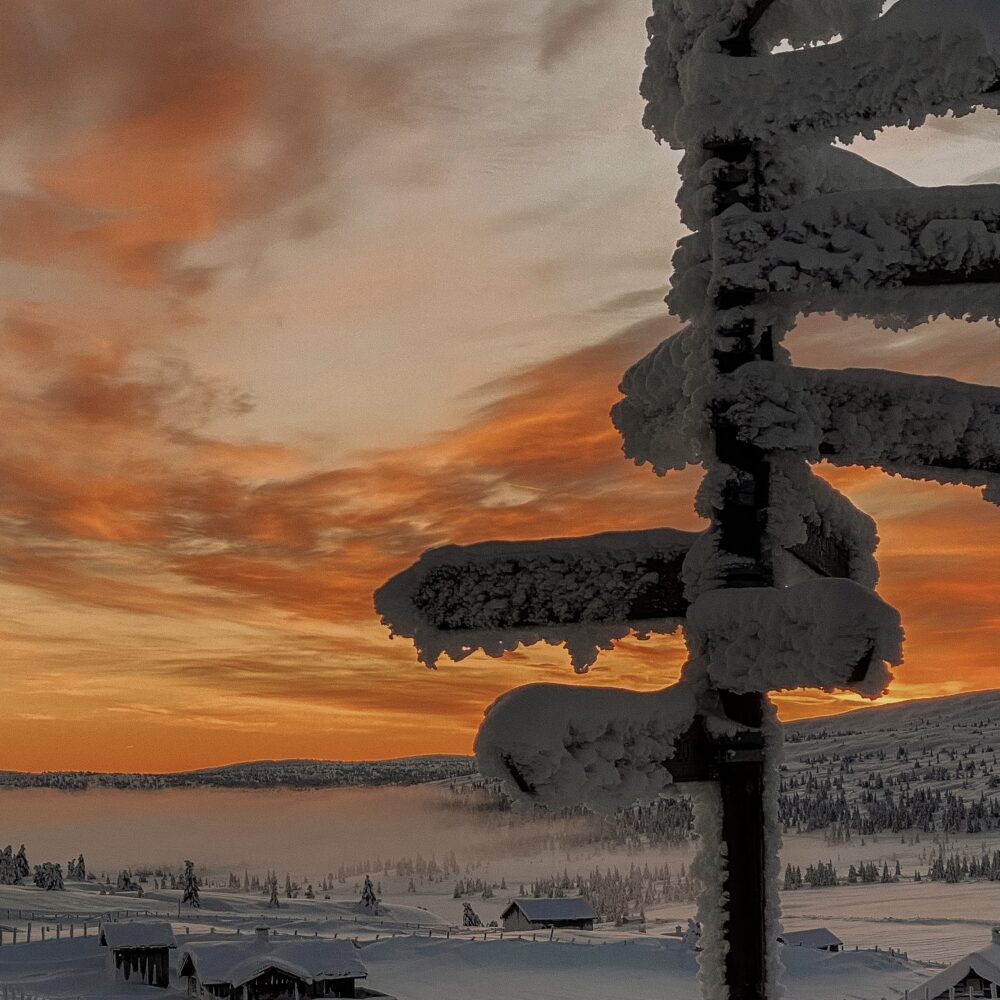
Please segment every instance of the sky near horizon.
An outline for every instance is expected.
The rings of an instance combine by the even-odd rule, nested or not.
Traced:
[[[698,470],[658,478],[625,462],[608,415],[622,371],[677,327],[662,305],[673,245],[682,232],[675,207],[677,154],[657,145],[640,125],[645,6],[630,0],[431,0],[405,5],[318,1],[11,2],[0,7],[0,421],[0,634],[5,690],[0,769],[168,770],[265,757],[366,758],[468,750],[483,710],[502,691],[536,679],[654,689],[675,680],[684,652],[678,638],[624,642],[577,682],[562,651],[546,646],[424,670],[407,642],[390,640],[372,612],[371,591],[432,544],[659,526],[698,528],[691,506]],[[880,523],[881,595],[902,610],[909,641],[890,698],[905,699],[996,687],[1000,594],[1000,513],[971,489],[913,484],[868,469],[819,470]],[[827,317],[810,317],[786,340],[799,364],[886,367],[1000,385],[996,329],[942,321],[897,334]],[[857,151],[921,184],[1000,181],[998,116],[983,112],[854,145]],[[855,700],[799,691],[779,699],[787,718],[853,707]]]

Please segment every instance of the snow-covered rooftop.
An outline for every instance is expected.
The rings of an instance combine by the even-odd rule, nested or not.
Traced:
[[[114,950],[123,949],[143,949],[176,948],[177,944],[170,923],[163,921],[147,921],[143,922],[108,923],[103,925],[101,935],[101,943]]]
[[[800,931],[784,932],[779,938],[786,946],[797,947],[824,948],[843,945],[843,941],[826,928],[814,928]]]
[[[964,980],[971,972],[985,981],[1000,984],[1000,944],[992,943],[982,949],[972,953],[930,979],[919,987],[916,994],[922,998],[926,994],[928,1000],[932,1000],[948,994],[948,990]]]
[[[546,922],[564,920],[596,920],[596,914],[588,901],[581,897],[564,897],[562,898],[525,898],[513,900],[504,911],[504,916],[516,907],[531,921]]]
[[[202,985],[226,984],[237,987],[252,980],[272,967],[307,982],[326,979],[366,978],[367,969],[354,945],[348,941],[284,939],[260,941],[256,939],[225,941],[189,944],[181,954],[180,966],[182,974],[189,974],[184,969],[192,969]]]

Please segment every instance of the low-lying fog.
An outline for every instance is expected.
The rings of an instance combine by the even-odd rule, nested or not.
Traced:
[[[522,824],[509,814],[463,808],[444,787],[428,785],[369,789],[341,788],[303,791],[283,790],[178,789],[147,791],[102,789],[72,792],[49,789],[0,790],[0,845],[25,843],[31,863],[49,860],[62,862],[83,852],[91,872],[143,865],[177,867],[186,857],[195,860],[200,870],[261,872],[271,868],[315,876],[336,869],[341,863],[436,854],[439,859],[454,850],[462,862],[541,851],[553,822]],[[562,831],[573,825],[572,820],[561,823]]]

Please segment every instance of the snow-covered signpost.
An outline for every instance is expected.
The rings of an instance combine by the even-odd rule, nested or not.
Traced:
[[[475,745],[483,772],[504,778],[516,796],[554,806],[588,803],[605,810],[652,798],[679,782],[691,782],[702,841],[702,988],[710,1000],[763,1000],[777,995],[777,826],[774,813],[777,734],[768,692],[807,687],[880,695],[902,655],[899,615],[876,596],[875,523],[811,472],[808,461],[875,466],[906,477],[983,486],[987,499],[1000,503],[1000,389],[872,370],[822,371],[794,368],[780,342],[800,312],[831,310],[899,329],[938,315],[997,319],[1000,299],[1000,186],[921,189],[829,143],[869,134],[886,125],[919,125],[927,115],[1000,106],[1000,3],[982,0],[903,0],[880,18],[881,0],[654,0],[643,92],[648,102],[645,123],[659,138],[684,151],[679,207],[691,231],[675,255],[669,305],[689,325],[627,371],[612,415],[629,457],[661,474],[697,462],[707,469],[695,506],[711,523],[701,534],[664,529],[522,543],[499,542],[432,550],[376,593],[376,609],[395,634],[411,637],[428,666],[445,653],[457,661],[480,649],[490,655],[538,641],[566,644],[575,668],[584,671],[618,637],[672,632],[683,625],[689,656],[678,684],[653,694],[535,684],[504,695],[489,709]],[[782,39],[801,47],[840,34],[839,43],[771,54]]]

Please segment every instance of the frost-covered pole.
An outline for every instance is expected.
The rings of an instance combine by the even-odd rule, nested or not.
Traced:
[[[739,746],[727,751],[717,765],[721,834],[726,862],[721,898],[704,900],[701,907],[725,955],[725,982],[731,1000],[763,1000],[773,993],[767,982],[777,964],[767,960],[777,929],[770,914],[777,912],[777,901],[769,908],[767,895],[778,891],[768,880],[764,744],[765,694],[755,691],[738,693],[722,688],[717,691],[723,715],[744,727]],[[766,526],[771,484],[769,458],[760,448],[740,440],[736,426],[720,421],[713,406],[710,437],[704,455],[709,487],[703,490],[702,512],[711,516],[713,545],[705,560],[704,575],[717,588],[771,588],[776,583]],[[682,287],[690,280],[684,271],[701,269],[701,281],[694,275],[695,294],[703,296],[704,305],[692,331],[703,341],[693,349],[706,353],[703,390],[710,392],[712,369],[725,376],[752,362],[773,362],[774,347],[761,296],[751,288],[713,288],[710,254],[702,253],[696,265],[681,251],[676,262],[675,286]],[[739,205],[754,213],[764,208],[761,187],[762,156],[758,144],[735,135],[722,138],[713,130],[696,142],[687,138],[679,200],[696,234],[710,232],[713,219]],[[774,0],[759,0],[751,5],[731,5],[732,11],[701,34],[701,41],[734,61],[754,55],[750,32]],[[661,109],[664,36],[678,32],[678,10],[673,2],[659,2],[648,22],[651,43],[641,92],[649,102],[645,124],[657,133],[657,115]],[[718,973],[703,968],[703,986],[708,994]]]
[[[768,939],[777,932],[769,919],[768,892],[777,894],[777,885],[768,885],[764,773],[764,694],[753,692],[741,694],[722,689],[719,693],[723,714],[751,730],[743,736],[746,748],[729,750],[718,770],[722,841],[726,859],[721,933],[726,943],[725,980],[731,1000],[764,1000],[770,994],[768,949],[777,945]],[[713,521],[718,530],[717,580],[726,587],[774,587],[774,572],[766,534],[766,520],[771,485],[769,462],[764,452],[739,440],[734,426],[714,422],[714,461],[706,466],[717,473],[720,489],[712,509]],[[720,373],[728,374],[753,361],[773,362],[774,354],[770,328],[751,312],[727,319],[726,312],[754,306],[761,297],[749,289],[734,288],[715,291],[713,305],[718,312],[712,320],[713,358]],[[755,143],[737,140],[703,144],[703,159],[723,161],[712,173],[714,190],[710,209],[715,215],[738,204],[761,211],[760,155]],[[750,17],[759,18],[773,0],[760,0],[735,33],[721,43],[722,50],[735,59],[751,56]]]

